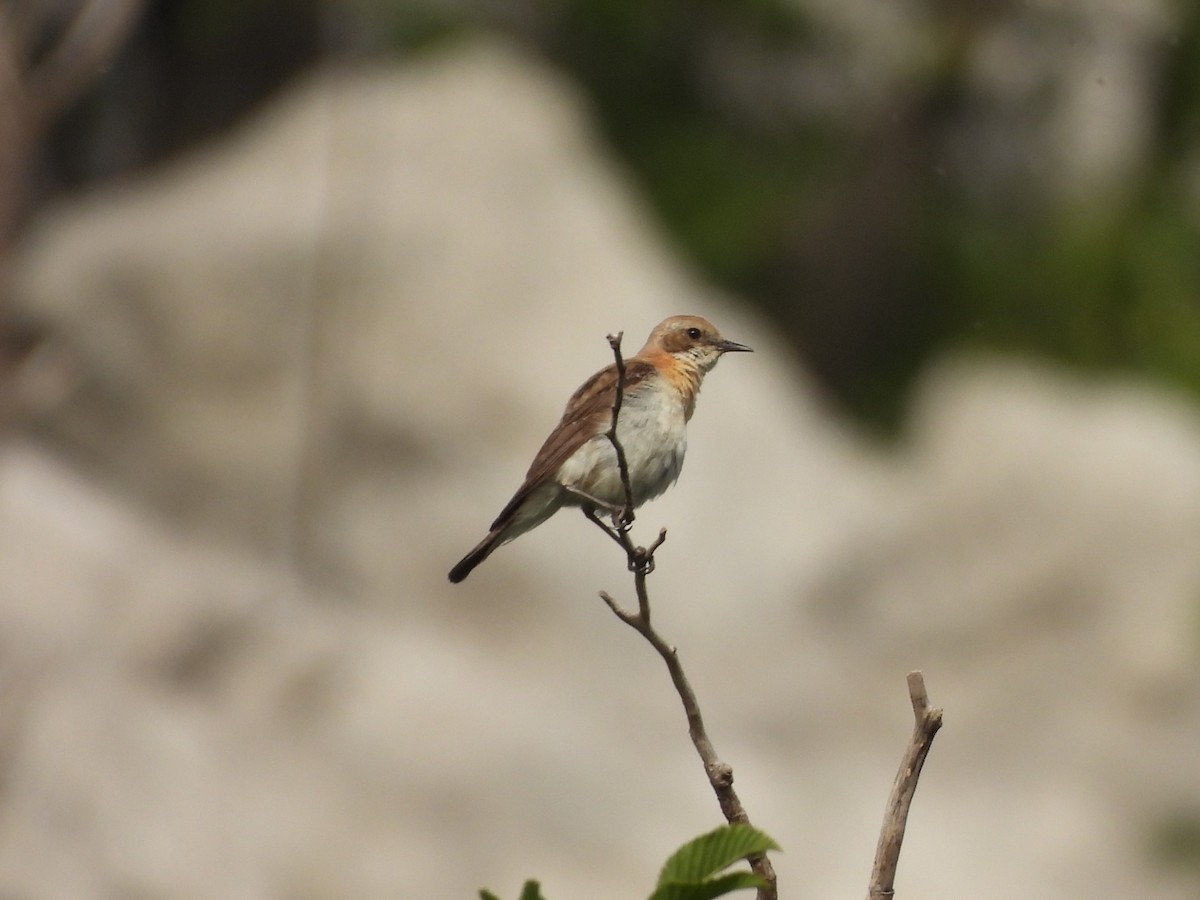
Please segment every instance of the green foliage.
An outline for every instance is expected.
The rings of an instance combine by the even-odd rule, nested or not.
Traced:
[[[756,889],[765,885],[763,880],[753,872],[741,871],[719,874],[735,863],[747,857],[779,849],[775,842],[763,832],[745,825],[726,825],[693,839],[678,849],[664,864],[655,889],[648,900],[711,900],[741,889]],[[519,900],[543,900],[538,883],[530,880],[525,885]],[[500,900],[497,896],[486,890],[480,890],[481,900]]]
[[[664,885],[656,890],[649,900],[710,900],[741,889],[755,889],[765,886],[765,882],[758,876],[750,872],[737,872],[689,884],[675,883]]]
[[[945,232],[943,289],[957,298],[954,308],[960,335],[971,343],[1058,358],[1085,369],[1139,371],[1183,386],[1200,396],[1200,369],[1195,364],[1200,344],[1200,223],[1174,191],[1142,197],[1108,209],[1097,206],[1058,212],[1026,225],[975,216]]]
[[[658,887],[674,882],[696,882],[713,875],[745,857],[779,849],[773,840],[762,832],[749,826],[734,824],[720,827],[685,844],[668,859],[660,874]]]

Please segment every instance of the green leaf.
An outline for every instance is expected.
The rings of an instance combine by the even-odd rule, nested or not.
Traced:
[[[763,832],[746,825],[737,824],[722,826],[685,844],[668,859],[661,871],[657,887],[661,887],[670,883],[685,884],[697,884],[747,856],[779,849],[776,843]]]
[[[540,892],[540,886],[538,882],[531,879],[524,884],[519,900],[545,900]],[[499,897],[486,889],[481,889],[479,893],[481,900],[499,900]]]
[[[680,883],[674,882],[660,885],[648,900],[711,900],[740,889],[766,887],[766,881],[752,872],[735,872],[727,875],[697,883]]]

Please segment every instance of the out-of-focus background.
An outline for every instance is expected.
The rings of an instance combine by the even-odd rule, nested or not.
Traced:
[[[462,898],[539,877],[548,897],[600,900],[646,895],[667,852],[720,820],[660,661],[596,599],[600,588],[629,598],[622,558],[580,515],[564,514],[500,552],[459,587],[444,577],[507,499],[572,388],[611,359],[604,335],[624,329],[629,350],[665,315],[695,311],[758,352],[726,359],[704,385],[681,484],[639,514],[637,538],[670,528],[652,584],[657,622],[679,650],[754,822],[777,838],[783,897],[862,896],[887,791],[912,721],[903,676],[920,667],[946,716],[913,809],[897,885],[903,897],[1196,898],[1200,877],[1200,6],[1179,0],[613,2],[492,0],[24,0],[0,4],[0,888],[6,898]]]

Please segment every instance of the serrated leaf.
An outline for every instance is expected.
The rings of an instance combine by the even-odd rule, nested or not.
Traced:
[[[747,825],[736,824],[722,826],[685,844],[668,859],[661,871],[657,886],[661,887],[669,883],[692,884],[700,883],[746,856],[779,849],[776,843],[764,833]]]
[[[736,872],[701,882],[677,883],[673,882],[659,886],[648,900],[710,900],[741,889],[766,887],[766,881],[753,872]]]

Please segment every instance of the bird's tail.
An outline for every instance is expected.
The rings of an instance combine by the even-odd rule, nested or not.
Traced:
[[[504,542],[504,533],[502,529],[494,529],[458,563],[449,572],[449,580],[453,583],[458,583],[464,580],[474,568],[484,561],[488,556]]]

